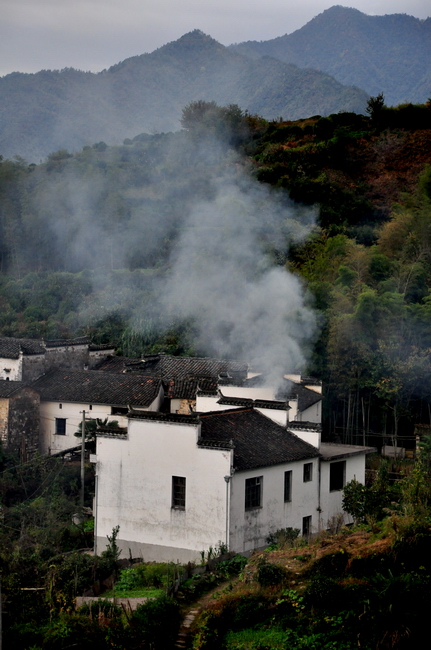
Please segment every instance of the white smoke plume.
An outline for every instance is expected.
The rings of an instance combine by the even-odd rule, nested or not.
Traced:
[[[248,177],[239,165],[232,167],[231,174],[214,181],[214,197],[210,200],[198,203],[190,212],[172,254],[170,276],[158,287],[165,313],[191,319],[197,324],[199,333],[199,347],[208,353],[219,357],[248,361],[255,371],[263,372],[272,379],[279,378],[285,373],[304,369],[310,344],[316,329],[316,319],[312,308],[308,303],[302,283],[283,266],[275,266],[268,253],[272,247],[288,249],[289,243],[303,240],[315,225],[316,212],[312,209],[296,206],[284,196]]]

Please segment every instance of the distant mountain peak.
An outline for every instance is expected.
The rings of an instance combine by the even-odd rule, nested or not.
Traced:
[[[174,48],[188,47],[192,46],[201,48],[211,46],[219,48],[223,48],[226,47],[199,29],[195,29],[185,34],[176,40],[168,43],[155,50],[155,52],[162,52],[171,50]]]

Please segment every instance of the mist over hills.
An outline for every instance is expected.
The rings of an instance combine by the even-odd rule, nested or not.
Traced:
[[[295,64],[302,68],[313,68],[326,72],[343,84],[359,86],[374,96],[383,91],[387,104],[394,105],[406,102],[425,102],[431,91],[431,18],[423,20],[404,14],[395,14],[379,16],[369,16],[355,9],[337,5],[326,10],[297,31],[268,41],[250,41],[230,46],[233,51],[252,57],[271,56],[282,61]]]
[[[5,157],[19,155],[31,162],[37,162],[46,155],[61,148],[76,150],[99,141],[115,144],[143,132],[179,130],[181,111],[190,101],[201,99],[224,105],[234,103],[251,113],[257,113],[268,119],[295,119],[315,114],[326,115],[340,110],[362,112],[366,106],[367,94],[359,88],[347,87],[325,73],[314,70],[300,70],[296,65],[268,57],[253,59],[231,50],[196,29],[151,53],[130,58],[100,73],[81,72],[70,68],[59,71],[44,71],[34,74],[12,73],[0,79],[0,153]]]

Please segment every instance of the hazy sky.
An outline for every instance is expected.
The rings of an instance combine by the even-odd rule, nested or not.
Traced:
[[[304,0],[297,2],[285,0],[177,0],[2,0],[0,30],[0,77],[13,71],[35,72],[41,69],[58,69],[72,67],[84,70],[99,71],[129,57],[152,51],[194,29],[200,29],[225,45],[246,40],[265,40],[295,31],[321,12],[337,3],[330,0]],[[429,0],[354,0],[343,5],[354,7],[368,14],[406,13],[423,19],[431,15]]]

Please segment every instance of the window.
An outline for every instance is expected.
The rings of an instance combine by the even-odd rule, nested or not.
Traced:
[[[338,491],[343,489],[345,485],[345,479],[346,461],[338,461],[330,464],[330,472],[329,487],[330,491]]]
[[[62,403],[59,403],[59,409],[62,409]]]
[[[313,468],[313,464],[311,463],[305,463],[303,467],[303,482],[308,482],[312,481]]]
[[[66,435],[66,418],[56,418],[55,421],[55,434],[60,435]]]
[[[291,501],[292,493],[292,470],[289,470],[284,472],[284,502],[289,502]]]
[[[261,507],[262,489],[263,478],[262,476],[256,477],[245,480],[245,510],[249,509]]]
[[[113,406],[112,408],[111,406],[111,415],[127,415],[127,414],[129,410],[127,407],[117,407]]]
[[[89,410],[92,410],[92,406],[90,403],[89,408]]]
[[[311,523],[312,517],[310,516],[305,516],[307,517],[303,517],[302,524],[302,535],[305,537],[309,537],[309,536],[311,532]]]
[[[184,510],[186,502],[186,478],[182,477],[172,476],[172,508],[176,509],[180,509]]]

